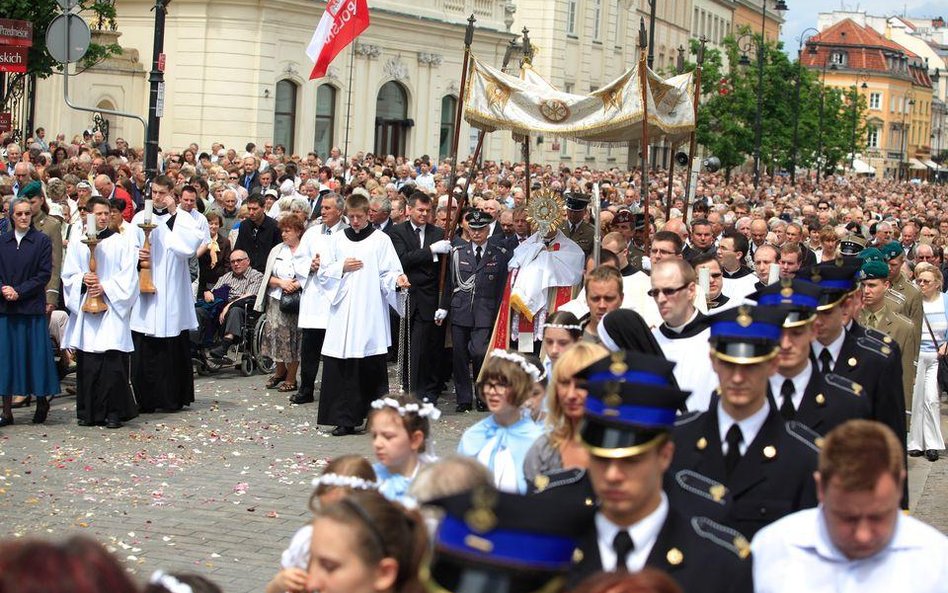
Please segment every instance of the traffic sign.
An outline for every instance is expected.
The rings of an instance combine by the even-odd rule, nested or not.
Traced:
[[[86,53],[91,42],[91,32],[88,24],[80,16],[73,14],[63,14],[55,17],[48,27],[46,34],[46,42],[49,53],[55,60],[61,63],[71,63],[79,61]],[[68,29],[68,48],[66,39],[67,35]]]

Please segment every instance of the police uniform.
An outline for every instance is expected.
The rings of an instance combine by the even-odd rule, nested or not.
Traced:
[[[817,467],[818,435],[801,423],[794,421],[786,422],[765,396],[761,409],[743,420],[729,419],[717,392],[708,411],[683,418],[674,429],[675,454],[666,479],[666,490],[674,506],[705,514],[740,532],[749,539],[762,527],[788,514],[817,504],[813,473]],[[774,307],[742,307],[715,314],[711,319],[711,354],[728,364],[754,364],[771,360],[777,355],[781,329],[786,313]],[[722,428],[729,423],[726,439],[727,451],[722,442]]]
[[[556,501],[558,509],[568,509],[566,515],[584,518],[586,529],[579,532],[578,553],[570,575],[571,586],[595,572],[621,570],[637,571],[644,567],[658,568],[666,572],[686,591],[748,593],[752,592],[747,541],[744,537],[706,517],[693,517],[682,513],[661,492],[659,505],[633,525],[621,525],[611,522],[607,505],[591,515],[591,479],[588,472],[577,470],[555,475],[535,486],[544,488],[534,499]],[[618,459],[653,453],[666,444],[678,408],[689,395],[673,385],[673,364],[661,358],[637,353],[615,352],[578,373],[587,381],[589,393],[585,402],[585,416],[578,436],[594,458]]]
[[[862,387],[849,379],[830,373],[824,376],[817,371],[812,361],[808,360],[805,367],[793,376],[785,376],[779,370],[770,379],[768,387],[768,399],[779,411],[784,420],[794,420],[805,425],[820,435],[825,435],[836,426],[850,419],[869,417],[869,403],[861,396]],[[816,318],[821,290],[818,285],[798,279],[783,279],[779,282],[747,297],[760,305],[776,307],[788,313],[782,325],[785,330],[813,324]]]
[[[473,402],[472,365],[474,378],[478,375],[486,353],[490,336],[503,294],[507,276],[507,264],[511,254],[502,246],[487,242],[481,247],[469,242],[453,248],[442,303],[448,303],[453,349],[453,377],[460,411],[470,410]],[[470,228],[481,228],[489,225],[491,218],[485,213],[476,209],[467,213],[466,218]],[[482,254],[477,257],[478,248]]]
[[[566,219],[561,229],[565,236],[575,242],[582,250],[585,256],[589,256],[593,252],[595,234],[595,230],[592,224],[584,220],[575,225]],[[567,193],[564,195],[567,210],[576,211],[585,211],[590,201],[590,197],[586,195],[577,193]]]

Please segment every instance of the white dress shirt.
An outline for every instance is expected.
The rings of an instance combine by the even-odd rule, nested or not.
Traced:
[[[632,539],[634,548],[627,557],[626,565],[629,572],[636,572],[642,570],[668,515],[669,505],[666,495],[662,491],[660,505],[650,514],[635,524],[626,528]],[[616,571],[617,558],[613,545],[614,538],[622,528],[612,522],[600,512],[595,515],[595,521],[597,532],[597,540],[603,571],[608,572]]]
[[[739,446],[740,452],[742,456],[746,453],[750,443],[753,442],[764,423],[770,411],[770,406],[769,401],[765,398],[762,408],[745,419],[737,421],[728,415],[720,401],[718,403],[718,423],[723,455],[726,455],[728,451],[728,445],[726,440],[726,436],[731,426],[736,423],[740,428],[742,435],[742,440]]]
[[[842,346],[846,336],[846,332],[844,328],[835,340],[826,346],[816,340],[812,341],[813,352],[818,362],[823,350],[828,350],[832,358],[832,369],[835,369],[841,352]]]
[[[778,407],[782,405],[781,389],[783,384],[786,379],[790,379],[794,387],[794,392],[792,398],[794,409],[798,410],[801,404],[807,386],[812,376],[813,370],[812,362],[808,361],[805,368],[798,374],[794,377],[785,377],[778,372],[770,377],[770,388]]]

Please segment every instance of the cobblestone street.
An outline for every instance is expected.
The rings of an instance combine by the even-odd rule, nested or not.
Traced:
[[[140,416],[118,431],[75,426],[75,398],[56,399],[46,426],[31,425],[32,408],[15,411],[17,424],[0,432],[0,531],[3,537],[40,535],[59,539],[70,533],[91,536],[108,545],[141,580],[158,568],[202,573],[218,582],[227,593],[259,592],[278,567],[279,557],[293,532],[307,520],[310,481],[331,457],[344,453],[372,454],[367,436],[334,438],[314,425],[316,405],[290,405],[285,394],[263,389],[264,376],[245,378],[226,372],[196,380],[196,403],[183,413]],[[948,459],[933,463],[911,459],[911,494],[916,515],[948,532]],[[462,431],[483,414],[455,415],[453,397],[442,404],[444,415],[433,427],[436,454],[453,451]]]

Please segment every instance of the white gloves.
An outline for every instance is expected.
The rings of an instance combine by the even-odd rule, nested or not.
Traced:
[[[447,317],[448,311],[444,309],[437,309],[434,316],[434,320],[437,322],[443,321]]]
[[[451,241],[444,239],[435,242],[430,245],[429,250],[434,254],[448,254],[451,250]]]

